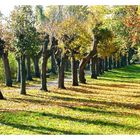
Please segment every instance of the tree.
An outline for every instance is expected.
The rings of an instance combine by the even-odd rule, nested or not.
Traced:
[[[47,34],[46,33],[43,46],[42,51],[42,65],[41,69],[42,67],[41,80],[41,90],[48,91],[46,83],[47,82],[46,79],[46,75],[47,69],[46,71],[47,66],[47,62],[49,57],[50,57],[50,50],[48,49],[49,39],[49,35]]]
[[[33,13],[32,8],[31,6],[18,6],[12,11],[11,18],[11,29],[13,33],[14,36],[13,43],[16,50],[16,54],[19,56],[20,60],[20,71],[21,85],[21,89],[20,93],[25,95],[26,93],[26,76],[25,65],[25,61],[26,55],[28,55],[36,50],[34,43],[35,40],[34,39],[36,36],[37,35],[36,30],[34,26],[35,20]],[[31,51],[32,49],[32,52]]]
[[[9,52],[11,45],[10,47],[10,43],[11,35],[7,27],[6,23],[4,23],[6,24],[2,23],[2,14],[0,17],[0,56],[2,59],[4,67],[5,75],[5,80],[6,86],[12,86],[11,70],[10,68],[8,56],[8,50]]]
[[[94,68],[97,68],[96,72],[97,74],[98,70],[98,65],[97,53],[98,55],[97,50],[97,44],[99,43],[100,39],[98,36],[100,36],[102,38],[101,32],[100,32],[101,30],[97,28],[100,28],[100,24],[101,24],[106,20],[106,16],[108,13],[108,7],[106,6],[91,6],[89,7],[88,8],[88,14],[86,24],[87,28],[88,26],[88,31],[91,35],[93,41],[92,46],[88,48],[88,53],[82,58],[84,59],[81,59],[79,66],[79,79],[81,83],[86,83],[85,74],[85,72],[84,71],[86,66],[89,61],[91,61],[91,70],[94,66]],[[97,77],[94,72],[93,74],[92,72],[92,77],[98,78]]]

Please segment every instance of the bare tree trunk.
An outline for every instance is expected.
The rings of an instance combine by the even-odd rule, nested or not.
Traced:
[[[113,55],[109,56],[109,67],[108,67],[111,71],[112,67],[112,56]]]
[[[85,70],[86,65],[90,60],[92,58],[96,57],[97,53],[97,41],[95,38],[93,44],[92,49],[89,54],[80,61],[79,68],[79,80],[80,82],[85,84],[86,82],[84,68]]]
[[[77,66],[77,62],[76,62],[74,54],[73,53],[71,63],[71,67],[72,71],[71,69],[72,73],[72,86],[78,86],[78,79]]]
[[[91,67],[92,65],[91,71],[92,69],[91,74],[91,78],[97,79],[97,57],[93,58],[92,57],[91,64],[92,62]]]
[[[102,63],[102,75],[104,72],[104,59],[103,58],[101,59]]]
[[[20,82],[21,81],[20,74],[20,58],[15,59],[17,60],[17,82]]]
[[[46,77],[47,69],[46,71],[47,67],[47,63],[49,56],[48,43],[49,45],[49,35],[47,34],[46,33],[45,40],[42,51],[42,66],[41,81],[41,90],[48,91],[47,86],[47,82]]]
[[[120,68],[121,66],[120,57],[117,61],[117,68]]]
[[[99,73],[101,76],[102,72],[102,62],[100,57],[99,59]]]
[[[11,71],[10,68],[8,57],[8,53],[3,53],[2,55],[2,59],[4,67],[5,75],[5,80],[6,86],[7,86],[11,87],[12,85]]]
[[[100,68],[99,57],[97,57],[97,61],[96,65],[97,69],[97,76],[101,75],[100,74]]]
[[[31,64],[30,57],[28,56],[26,56],[26,62],[27,74],[27,80],[31,81],[32,79],[31,68]]]
[[[56,72],[57,70],[57,65],[55,60],[54,51],[51,56],[51,72],[55,74],[58,72]]]
[[[93,77],[94,75],[95,70],[94,65],[95,63],[93,58],[91,58],[90,61],[90,66],[91,78],[95,78]]]
[[[70,60],[68,59],[66,59],[65,66],[65,71],[70,71],[71,63],[70,65]]]
[[[65,61],[66,57],[65,59],[65,53],[63,57],[62,55],[61,61],[58,66],[58,88],[63,89],[65,89],[64,82],[64,71]]]
[[[34,68],[35,77],[40,78],[40,74],[39,65],[39,59],[41,59],[37,56],[36,56],[33,58]]]
[[[47,58],[45,57],[43,57],[42,64],[42,68],[41,81],[41,90],[48,91],[47,88],[47,83],[46,85],[47,82],[46,77],[47,69],[46,71],[47,65]]]
[[[21,77],[20,75],[21,79],[21,89],[20,94],[26,95],[26,77],[25,64],[25,55],[22,55],[20,61],[21,72],[20,70]]]
[[[113,58],[113,68],[116,68],[116,55],[114,53]]]
[[[105,60],[105,71],[108,71],[108,57],[106,55]]]
[[[51,42],[51,46],[52,50],[51,57],[51,71],[52,73],[57,74],[57,64],[55,58],[55,52],[58,44],[58,40],[53,36],[52,35]]]

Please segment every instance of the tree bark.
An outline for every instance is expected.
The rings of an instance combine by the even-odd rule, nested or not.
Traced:
[[[47,69],[46,71],[47,67],[47,63],[50,53],[49,55],[50,51],[48,49],[49,40],[49,36],[50,35],[46,34],[44,43],[42,51],[42,66],[41,70],[42,68],[41,81],[41,90],[48,91],[47,86],[47,82],[46,77]]]
[[[97,58],[96,68],[97,70],[97,76],[99,76],[100,75],[99,70],[100,72],[99,67],[99,58]]]
[[[113,58],[113,68],[116,68],[116,55],[114,53]]]
[[[75,57],[73,53],[72,55],[71,64],[72,78],[72,86],[78,86],[78,79],[77,66],[77,60],[76,62]]]
[[[12,87],[12,83],[11,72],[9,63],[8,54],[9,53],[3,53],[2,55],[2,59],[4,67],[5,75],[5,82],[6,86]]]
[[[48,91],[47,88],[46,82],[47,83],[46,77],[47,69],[46,71],[47,65],[47,58],[46,54],[43,54],[42,64],[42,68],[41,81],[41,90]]]
[[[97,79],[97,57],[96,57],[93,59],[92,57],[91,62],[91,78],[96,79]]]
[[[39,65],[39,61],[40,57],[36,56],[33,58],[34,68],[35,77],[40,78],[40,72]]]
[[[128,66],[129,65],[128,58],[128,52],[126,55],[126,65]]]
[[[51,72],[55,74],[58,72],[56,72],[57,70],[57,65],[55,60],[54,51],[51,56]]]
[[[102,75],[104,72],[104,59],[102,57]]]
[[[23,54],[20,59],[20,63],[21,71],[20,72],[21,76],[20,74],[21,80],[21,89],[20,94],[26,95],[26,77],[25,64],[25,55]]]
[[[105,71],[108,71],[108,59],[106,55],[105,60]]]
[[[112,54],[109,58],[109,67],[108,67],[111,71],[112,67]]]
[[[31,68],[31,64],[30,57],[28,56],[26,56],[26,62],[27,74],[27,80],[31,81],[32,79]]]
[[[20,74],[20,58],[15,59],[17,60],[17,82],[20,82],[21,81]]]
[[[120,57],[117,61],[117,68],[120,68],[121,66]]]
[[[102,74],[102,62],[100,57],[99,60],[99,74]]]
[[[55,58],[55,52],[58,45],[58,40],[54,37],[52,37],[51,40],[51,46],[52,50],[51,59],[51,72],[55,74],[57,73],[57,66]]]
[[[66,54],[64,54],[61,58],[61,60],[58,65],[58,88],[63,89],[65,89],[64,82],[64,70],[66,58]]]
[[[95,68],[94,67],[94,63],[95,63],[92,57],[90,60],[90,66],[91,78],[93,78]]]
[[[97,54],[97,41],[98,40],[94,39],[92,49],[89,54],[80,61],[79,68],[79,80],[80,82],[85,84],[86,82],[84,68],[85,70],[86,65],[90,60],[90,59],[95,57]]]
[[[70,61],[68,58],[65,63],[65,71],[70,71],[71,66]]]

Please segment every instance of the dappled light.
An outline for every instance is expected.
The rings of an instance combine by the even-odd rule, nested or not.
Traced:
[[[140,6],[136,5],[124,5],[116,6],[102,5],[98,6],[94,5],[89,6],[83,5],[54,5],[50,6],[38,5],[19,5],[14,7],[6,18],[0,10],[0,134],[15,134],[19,135],[32,134],[59,135],[57,134],[83,135],[140,134],[140,46],[140,16],[139,12]]]

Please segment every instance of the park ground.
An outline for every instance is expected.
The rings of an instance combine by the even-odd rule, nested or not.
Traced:
[[[54,85],[48,86],[50,92],[43,92],[38,89],[40,81],[35,80],[27,84],[27,95],[25,96],[19,94],[18,86],[16,83],[12,88],[6,87],[1,83],[1,89],[3,93],[7,100],[0,101],[0,134],[92,134],[140,134],[140,65],[132,65],[127,67],[111,70],[106,72],[96,80],[94,79],[90,79],[90,75],[87,75],[87,84],[81,84],[77,87],[72,87],[70,82],[66,82],[66,90],[59,89]]]

